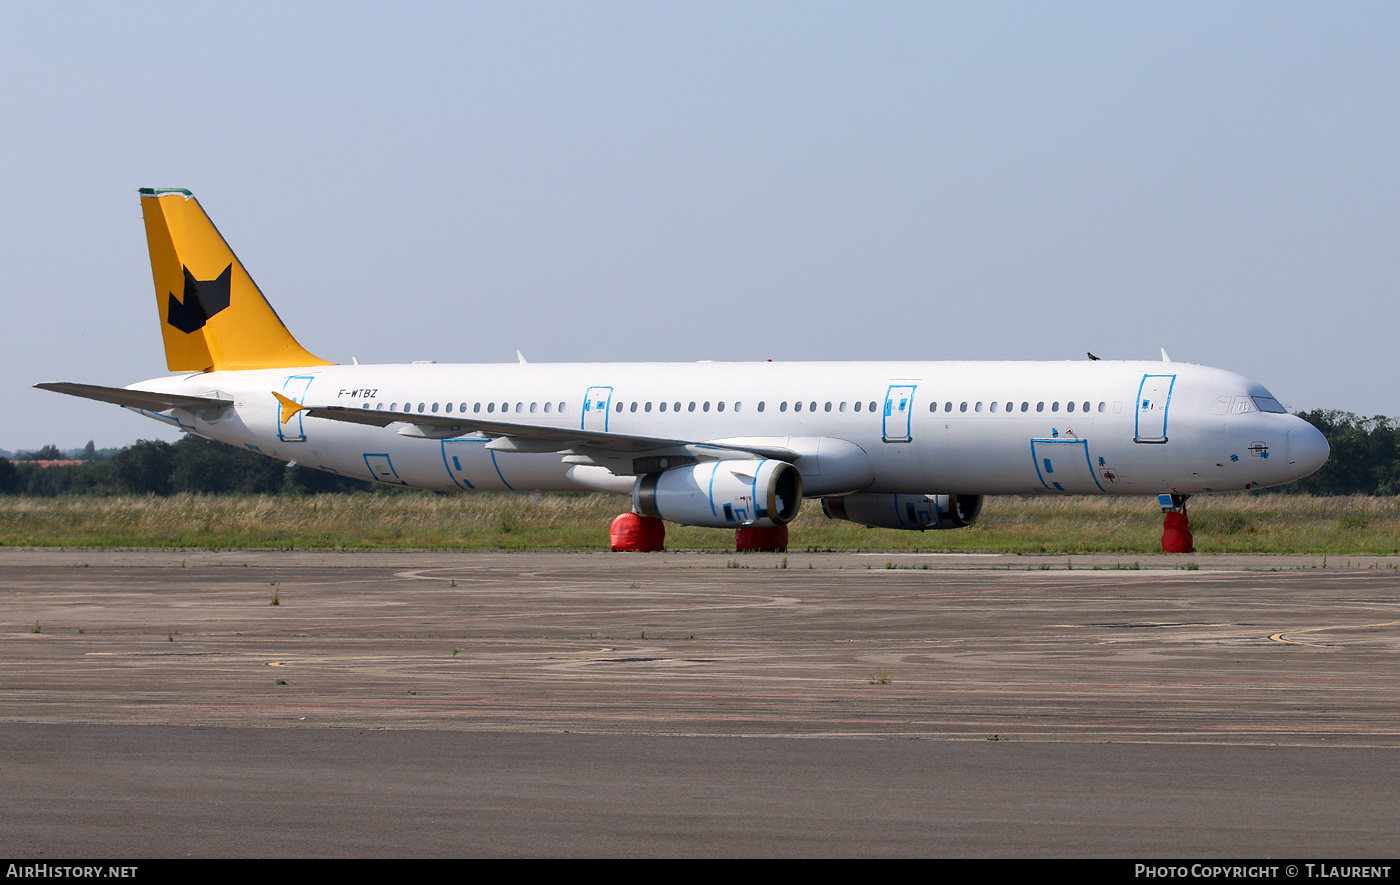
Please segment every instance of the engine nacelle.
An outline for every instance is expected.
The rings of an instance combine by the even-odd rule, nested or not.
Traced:
[[[775,460],[726,460],[681,467],[639,477],[633,488],[633,508],[640,514],[687,525],[726,528],[753,527],[774,527],[787,524],[797,515],[802,499],[802,480],[800,472],[790,464]]]
[[[971,525],[977,520],[984,498],[978,495],[858,494],[839,497],[827,497],[822,499],[823,510],[828,518],[851,521],[870,527],[925,531],[963,528]]]

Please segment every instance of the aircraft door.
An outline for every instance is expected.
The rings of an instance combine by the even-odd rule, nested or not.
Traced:
[[[906,443],[911,441],[911,420],[915,385],[891,385],[888,389],[885,398],[882,420],[882,440],[887,443]]]
[[[1165,444],[1168,440],[1167,434],[1168,412],[1175,375],[1148,375],[1143,376],[1137,399],[1134,441],[1138,443]]]
[[[364,453],[364,460],[372,478],[377,481],[393,484],[407,485],[406,481],[400,478],[392,464],[388,453]]]
[[[281,404],[274,399],[273,405],[278,415],[277,427],[279,438],[285,442],[297,442],[306,440],[303,424],[303,413],[299,411],[284,424],[280,421],[281,413]],[[315,376],[307,375],[288,376],[284,383],[282,395],[304,406],[307,392]]]
[[[1069,494],[1105,492],[1096,474],[1088,453],[1087,440],[1072,438],[1032,439],[1032,453],[1039,480],[1047,490]]]
[[[581,412],[581,429],[603,432],[607,432],[611,411],[612,387],[595,386],[587,389]]]

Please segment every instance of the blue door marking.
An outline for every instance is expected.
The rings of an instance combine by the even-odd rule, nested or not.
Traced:
[[[1074,493],[1105,491],[1094,471],[1087,447],[1087,440],[1062,437],[1049,439],[1032,439],[1032,456],[1039,479],[1046,490]],[[1049,478],[1051,474],[1057,474],[1058,480]]]
[[[1176,375],[1154,375],[1148,374],[1143,376],[1137,396],[1134,441],[1140,443],[1151,443],[1162,444],[1167,442],[1168,412]]]
[[[277,427],[279,438],[285,442],[305,441],[306,437],[302,423],[304,413],[299,411],[284,424],[281,421],[281,404],[274,398],[273,403],[277,416]],[[303,406],[307,392],[314,376],[308,375],[297,375],[286,378],[281,394]]]
[[[882,440],[887,443],[911,441],[911,424],[913,397],[916,385],[891,385],[887,390],[882,418]]]
[[[587,388],[583,403],[580,429],[607,432],[610,418],[613,388],[609,386],[596,386]]]
[[[364,458],[371,477],[377,481],[395,484],[406,485],[407,483],[399,477],[391,462],[389,454],[385,453],[365,453]]]

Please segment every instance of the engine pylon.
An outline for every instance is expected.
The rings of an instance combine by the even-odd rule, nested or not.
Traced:
[[[612,552],[658,552],[664,549],[665,529],[663,520],[634,513],[624,513],[614,519],[610,528],[610,548]]]
[[[788,525],[781,525],[769,528],[759,527],[748,527],[736,529],[736,551],[786,552],[788,545]]]

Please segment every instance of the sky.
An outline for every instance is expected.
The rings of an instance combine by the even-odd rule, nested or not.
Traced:
[[[334,362],[461,362],[532,361],[1001,359],[1170,358],[1233,370],[1262,382],[1286,405],[1400,417],[1400,386],[1394,382],[1400,316],[1400,5],[1392,3],[836,3],[612,2],[418,3],[0,3],[0,167],[8,173],[0,213],[0,379],[8,405],[0,419],[0,449],[105,447],[174,436],[162,425],[116,407],[31,389],[39,381],[124,385],[166,374],[137,188],[190,188],[290,329],[310,352]]]

